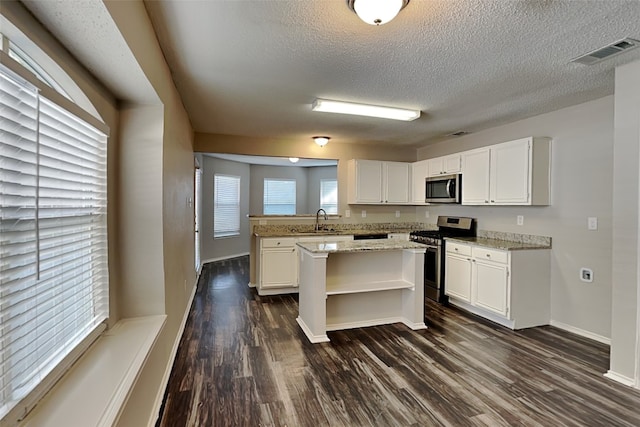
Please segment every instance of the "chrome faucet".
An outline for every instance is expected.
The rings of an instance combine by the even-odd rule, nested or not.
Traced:
[[[320,227],[319,226],[319,218],[320,212],[323,212],[324,216],[324,220],[327,221],[328,219],[328,217],[326,212],[324,209],[320,208],[316,213],[315,230],[315,231],[319,231]]]

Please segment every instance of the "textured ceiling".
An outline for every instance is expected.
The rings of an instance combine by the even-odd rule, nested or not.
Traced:
[[[196,132],[305,140],[316,134],[330,135],[333,143],[361,142],[423,146],[458,130],[475,131],[580,103],[613,93],[614,66],[640,58],[640,48],[592,66],[569,63],[571,59],[625,37],[640,39],[640,2],[636,0],[413,0],[391,23],[378,27],[367,25],[348,9],[345,0],[217,0],[201,1],[179,0],[156,0],[144,2]],[[412,123],[310,112],[310,103],[317,97],[422,109],[422,117]],[[107,63],[94,53],[91,67],[96,75],[117,75],[118,62]],[[54,24],[53,34],[67,33],[65,11]],[[92,55],[73,45],[69,49],[83,61]],[[82,18],[101,29],[105,23],[83,13]],[[110,81],[114,91],[122,92],[122,82]],[[75,32],[76,39],[84,39],[84,32]],[[54,12],[43,10],[34,14],[50,15]]]
[[[81,61],[88,70],[108,87],[118,99],[144,104],[157,103],[158,97],[131,52],[108,12],[103,2],[92,0],[23,0],[22,2],[43,25],[77,58]]]

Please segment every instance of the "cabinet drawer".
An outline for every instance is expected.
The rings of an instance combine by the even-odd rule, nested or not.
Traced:
[[[447,241],[446,244],[446,251],[449,253],[455,253],[455,254],[471,256],[471,246],[463,244],[451,242],[452,241]]]
[[[505,251],[499,250],[480,247],[473,247],[473,257],[477,260],[488,260],[496,262],[504,263],[508,263],[508,253]]]
[[[273,248],[290,247],[294,247],[296,243],[295,238],[278,238],[272,239],[271,237],[267,239],[262,239],[261,244],[262,248]]]
[[[325,241],[325,237],[323,235],[322,237],[310,236],[309,237],[305,236],[306,237],[300,237],[296,240],[301,243],[312,243],[316,242],[321,243]]]

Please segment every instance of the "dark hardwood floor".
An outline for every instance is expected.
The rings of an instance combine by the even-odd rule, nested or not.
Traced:
[[[536,426],[640,426],[640,392],[605,379],[602,375],[608,368],[609,347],[551,327],[544,327],[514,332],[448,307],[432,304],[427,307],[427,330],[412,331],[402,324],[329,333],[330,343],[310,344],[296,323],[297,296],[259,297],[254,289],[248,288],[248,256],[205,265],[169,382],[158,426]]]

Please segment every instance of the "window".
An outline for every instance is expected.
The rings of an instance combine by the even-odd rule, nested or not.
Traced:
[[[106,219],[107,194],[106,183],[106,135],[39,94],[38,89],[0,65],[0,151],[2,155],[0,166],[0,348],[0,419],[25,398],[51,373],[81,344],[103,327],[102,323],[108,316],[108,275]]]
[[[18,62],[22,66],[36,76],[39,80],[55,90],[62,95],[71,100],[71,98],[67,92],[32,58],[15,44],[7,38],[0,32],[0,42],[2,50],[6,51],[10,57]]]
[[[296,180],[282,179],[264,179],[264,187],[263,210],[265,215],[296,215]]]
[[[215,174],[214,177],[214,238],[219,238],[240,235],[240,177],[234,176]]]
[[[338,195],[337,186],[337,180],[329,179],[322,179],[320,183],[320,207],[325,210],[329,214],[338,214],[338,209],[337,202],[338,204],[337,193]]]

